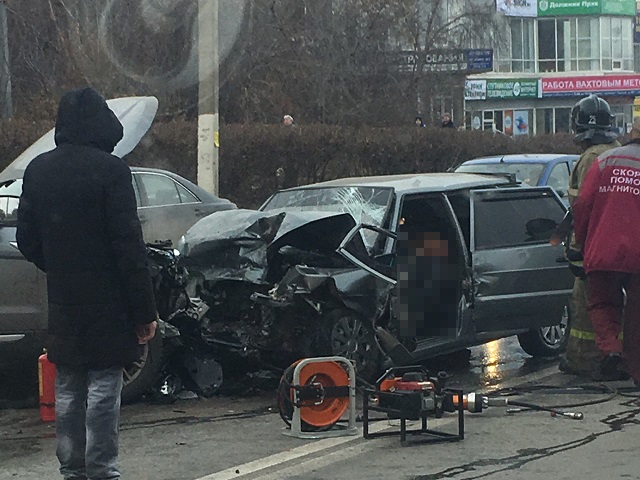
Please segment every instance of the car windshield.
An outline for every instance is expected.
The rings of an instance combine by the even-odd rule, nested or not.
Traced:
[[[464,164],[455,169],[456,172],[479,173],[490,173],[494,174],[499,173],[515,174],[516,180],[523,183],[533,186],[537,186],[544,169],[545,165],[541,163],[513,163],[508,163]]]
[[[0,183],[0,196],[20,196],[22,192],[22,182],[21,178],[16,180],[12,180]]]
[[[22,190],[22,180],[12,180],[6,182],[0,183],[0,221],[6,222],[7,221],[13,221],[17,220],[17,210],[19,202],[18,198],[21,194]]]
[[[345,187],[309,188],[278,192],[263,206],[261,210],[278,210],[298,212],[309,211],[344,213],[350,213],[357,223],[369,224],[381,227],[384,221],[391,202],[393,190],[390,188],[372,187],[349,186]],[[371,248],[377,237],[377,233],[370,231],[366,231],[364,240],[367,247]]]

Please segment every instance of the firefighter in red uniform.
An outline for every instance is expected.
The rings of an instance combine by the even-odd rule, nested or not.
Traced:
[[[587,275],[588,311],[595,333],[597,345],[602,355],[601,372],[608,376],[626,368],[636,384],[640,385],[640,241],[640,119],[635,118],[631,134],[631,141],[625,146],[613,149],[601,154],[588,171],[578,198],[573,206],[576,243],[583,245],[584,269]],[[622,343],[618,337],[624,327]]]

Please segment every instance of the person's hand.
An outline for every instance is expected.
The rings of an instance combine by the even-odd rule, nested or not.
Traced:
[[[137,334],[139,344],[145,344],[155,336],[157,325],[157,321],[154,321],[148,324],[140,325],[136,325],[136,336]]]

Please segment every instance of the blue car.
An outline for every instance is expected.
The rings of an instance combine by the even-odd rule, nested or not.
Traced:
[[[504,173],[515,175],[517,181],[530,186],[551,186],[559,195],[565,204],[568,204],[567,194],[570,172],[580,155],[556,154],[515,154],[500,156],[484,157],[467,161],[455,168],[455,172],[479,173],[489,173],[493,174]]]

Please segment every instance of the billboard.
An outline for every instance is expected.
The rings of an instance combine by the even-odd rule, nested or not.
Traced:
[[[538,12],[538,5],[537,7],[538,0],[496,0],[497,11],[502,13],[507,16],[528,17],[536,17]]]

